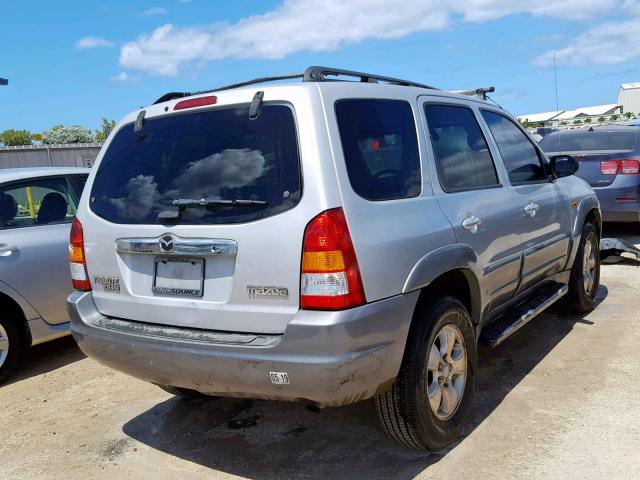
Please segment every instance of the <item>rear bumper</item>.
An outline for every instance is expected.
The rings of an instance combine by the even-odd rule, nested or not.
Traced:
[[[632,199],[640,199],[640,182],[637,175],[618,175],[612,184],[608,187],[594,188],[600,202],[603,221],[608,222],[636,222],[640,221],[640,201]]]
[[[67,301],[73,335],[84,353],[106,365],[146,381],[162,385],[188,388],[212,395],[290,400],[306,399],[328,406],[348,404],[370,397],[392,383],[398,373],[418,292],[397,296],[353,309],[335,312],[299,311],[282,335],[262,346],[239,345],[231,334],[231,341],[220,343],[209,339],[190,340],[184,335],[176,335],[176,328],[168,328],[163,336],[156,335],[163,327],[153,326],[154,334],[145,333],[144,324],[136,323],[136,329],[108,328],[109,319],[97,311],[90,292],[73,292]],[[272,384],[270,372],[286,372],[289,380],[287,385]],[[111,323],[123,325],[131,322],[121,319]]]

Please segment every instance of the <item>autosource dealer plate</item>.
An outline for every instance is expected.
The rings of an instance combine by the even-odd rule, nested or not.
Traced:
[[[204,259],[184,258],[155,258],[155,270],[152,291],[155,295],[167,296],[202,297],[204,284]]]

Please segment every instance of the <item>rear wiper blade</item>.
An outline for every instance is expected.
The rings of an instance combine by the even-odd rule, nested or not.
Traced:
[[[254,207],[258,206],[263,207],[268,205],[268,202],[262,200],[240,199],[220,199],[210,200],[202,198],[203,199],[176,199],[172,201],[172,205],[178,208],[175,210],[165,210],[160,212],[157,216],[158,220],[174,220],[179,218],[184,210],[191,208],[201,207],[205,208],[228,207]]]
[[[172,201],[172,205],[177,206],[179,210],[191,207],[213,207],[236,206],[240,207],[245,206],[266,206],[267,202],[263,200],[241,199],[220,199],[210,200],[202,198],[204,199],[177,199]]]

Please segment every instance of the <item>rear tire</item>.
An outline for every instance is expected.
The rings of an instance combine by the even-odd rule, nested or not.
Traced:
[[[474,374],[476,349],[470,316],[464,306],[455,298],[446,295],[421,308],[416,314],[409,336],[402,365],[398,377],[390,390],[376,396],[375,401],[379,419],[388,436],[399,443],[417,449],[431,451],[443,450],[457,440],[463,430],[465,418],[473,401]]]
[[[166,386],[158,385],[158,387],[167,392],[183,399],[188,400],[201,400],[211,398],[213,398],[195,390],[180,387]]]
[[[0,384],[4,383],[13,373],[19,364],[24,351],[24,344],[23,337],[20,330],[12,320],[4,314],[0,313]]]
[[[600,272],[600,263],[599,238],[595,227],[592,223],[586,222],[583,227],[580,242],[574,263],[572,267],[568,286],[569,290],[563,303],[563,308],[567,311],[573,313],[585,313],[589,312],[595,308],[595,301],[599,284]]]

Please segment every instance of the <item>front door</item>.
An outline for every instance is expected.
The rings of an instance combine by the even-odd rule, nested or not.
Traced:
[[[520,231],[520,211],[515,193],[500,177],[505,173],[497,168],[485,136],[478,122],[478,111],[464,103],[447,99],[447,103],[441,103],[435,98],[423,97],[425,117],[435,164],[434,189],[439,205],[452,225],[459,243],[470,246],[475,252],[484,270],[484,277],[481,282],[485,298],[490,301],[492,306],[497,306],[513,296],[517,288],[521,263],[522,245]]]
[[[558,181],[549,176],[543,162],[543,156],[539,150],[521,129],[510,119],[500,112],[483,109],[482,114],[492,134],[507,172],[516,197],[515,202],[520,211],[520,218],[524,256],[520,292],[533,286],[563,269],[567,258],[570,240],[571,225],[569,200]]]

